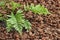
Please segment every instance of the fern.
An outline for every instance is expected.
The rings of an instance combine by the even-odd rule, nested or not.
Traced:
[[[12,5],[12,11],[16,10],[15,9],[20,7],[21,5],[20,4],[13,1],[11,2],[10,3],[11,7]]]
[[[44,14],[45,15],[50,14],[50,13],[47,8],[45,8],[42,4],[42,6],[38,4],[39,5],[34,6],[34,4],[32,4],[30,5],[24,6],[24,10],[26,11],[30,11],[29,10],[36,14]]]
[[[4,1],[0,1],[0,7],[5,8],[5,2]]]
[[[14,29],[20,33],[22,33],[23,27],[25,27],[25,29],[30,30],[31,29],[31,25],[29,21],[24,19],[24,15],[23,15],[21,10],[18,10],[15,16],[13,13],[13,11],[11,14],[9,19],[5,21],[7,21],[7,28],[6,26],[8,33],[11,29],[12,31],[12,28],[16,28]]]
[[[30,9],[28,4],[26,5],[24,5],[24,9],[25,11],[29,11]]]

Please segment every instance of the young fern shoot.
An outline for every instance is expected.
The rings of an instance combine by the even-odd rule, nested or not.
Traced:
[[[36,5],[32,4],[30,5],[24,6],[24,10],[27,11],[31,11],[36,14],[44,14],[45,15],[50,14],[50,13],[47,8],[45,8],[42,4],[42,6],[39,4],[35,6]]]
[[[18,3],[17,3],[13,1],[11,2],[10,3],[11,7],[12,5],[12,11],[16,10],[15,9],[20,7],[22,5]]]
[[[24,15],[21,13],[24,11],[18,10],[15,16],[12,11],[12,14],[11,12],[10,19],[9,17],[7,21],[6,19],[7,23],[7,27],[6,27],[8,32],[12,30],[12,28],[13,28],[21,34],[24,26],[26,28],[24,29],[30,30],[31,28],[31,24],[28,20],[24,19]]]
[[[7,6],[6,5],[4,1],[0,1],[0,7],[2,7],[3,9]]]

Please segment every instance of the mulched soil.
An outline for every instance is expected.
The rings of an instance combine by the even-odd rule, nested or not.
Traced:
[[[5,22],[0,21],[0,40],[60,40],[60,0],[15,0],[13,1],[20,2],[22,4],[26,4],[27,3],[31,4],[31,3],[44,5],[47,9],[48,8],[51,13],[51,14],[46,16],[42,15],[37,15],[31,12],[32,11],[26,12],[24,12],[25,18],[29,20],[30,21],[32,25],[32,29],[28,32],[27,32],[23,30],[24,31],[22,36],[18,36],[20,35],[14,30],[8,33],[6,30],[5,26]]]

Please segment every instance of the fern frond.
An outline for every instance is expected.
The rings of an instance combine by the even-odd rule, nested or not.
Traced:
[[[32,29],[31,28],[31,25],[29,21],[24,19],[24,15],[21,13],[24,11],[18,10],[15,16],[13,13],[13,11],[11,14],[9,19],[5,21],[7,21],[7,29],[8,33],[12,28],[16,28],[14,29],[20,33],[22,33],[23,27],[24,27],[28,30]]]

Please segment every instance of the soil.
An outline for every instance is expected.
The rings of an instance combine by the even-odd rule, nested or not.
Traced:
[[[29,20],[31,22],[32,26],[32,28],[29,32],[23,31],[23,35],[21,36],[19,36],[19,33],[14,30],[8,33],[8,31],[7,33],[5,26],[6,28],[5,22],[1,21],[0,22],[0,40],[60,40],[60,0],[13,0],[22,4],[25,4],[30,3],[28,4],[34,3],[35,5],[38,4],[44,5],[49,11],[50,13],[51,11],[51,14],[46,16],[42,15],[37,15],[31,12],[32,11],[26,12],[24,12],[25,18]],[[5,13],[5,12],[4,11],[4,13]]]

